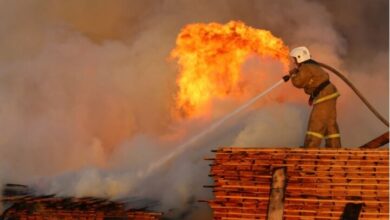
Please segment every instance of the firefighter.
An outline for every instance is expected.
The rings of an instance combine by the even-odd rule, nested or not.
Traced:
[[[306,94],[310,95],[309,104],[313,106],[309,120],[308,127],[305,140],[304,147],[319,147],[324,138],[326,142],[326,147],[333,148],[337,148],[341,147],[341,143],[337,119],[336,103],[339,96],[340,95],[334,85],[329,80],[329,75],[313,60],[311,58],[309,51],[306,47],[297,47],[290,52],[290,55],[293,59],[296,67],[289,72],[291,77],[292,84],[297,88],[303,88]]]

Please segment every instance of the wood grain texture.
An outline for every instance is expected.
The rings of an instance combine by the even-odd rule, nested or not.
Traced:
[[[215,158],[207,158],[210,163],[210,175],[215,183],[211,186],[215,197],[208,202],[214,213],[214,219],[266,219],[267,210],[272,179],[272,171],[277,167],[285,167],[287,176],[284,209],[284,219],[340,219],[344,208],[347,203],[364,203],[359,219],[389,219],[389,149],[371,149],[349,148],[334,149],[320,148],[249,148],[225,147],[215,150]]]

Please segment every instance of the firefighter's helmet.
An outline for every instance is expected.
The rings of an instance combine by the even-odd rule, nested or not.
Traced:
[[[296,58],[298,64],[303,62],[311,59],[311,56],[309,51],[306,47],[302,46],[303,47],[298,47],[293,49],[290,53],[290,56]]]

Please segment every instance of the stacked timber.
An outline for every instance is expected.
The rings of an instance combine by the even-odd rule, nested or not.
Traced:
[[[154,220],[161,219],[162,213],[139,210],[126,209],[124,203],[107,200],[108,199],[89,197],[80,198],[68,197],[57,197],[53,195],[37,196],[27,194],[25,195],[8,195],[3,197],[2,201],[5,205],[6,209],[0,217],[0,219],[40,220],[45,219],[64,219],[69,220],[74,219],[97,220],[101,220],[109,218],[117,219]]]
[[[214,181],[214,185],[205,187],[212,187],[215,198],[207,202],[213,210],[214,219],[266,219],[273,171],[278,168],[285,167],[287,180],[286,180],[283,215],[285,219],[340,219],[347,207],[355,205],[361,206],[359,219],[389,219],[389,149],[372,149],[346,148],[337,149],[317,148],[306,149],[299,148],[222,148],[215,151],[215,158],[207,159],[212,161],[210,175]]]

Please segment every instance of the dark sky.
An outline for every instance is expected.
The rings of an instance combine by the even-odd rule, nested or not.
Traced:
[[[347,39],[349,45],[347,49],[348,57],[347,62],[350,64],[356,62],[369,62],[370,57],[380,52],[388,52],[389,44],[389,1],[385,0],[374,0],[370,1],[364,0],[319,0],[329,11],[332,15],[332,21],[341,35]]]

